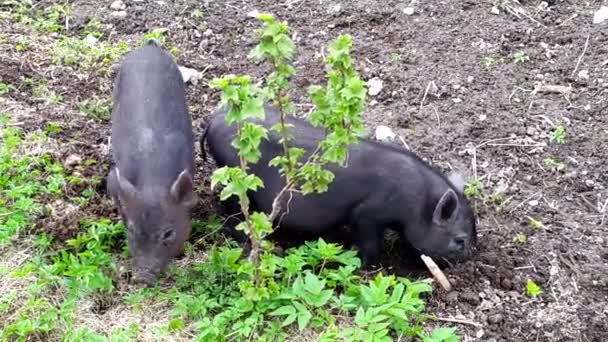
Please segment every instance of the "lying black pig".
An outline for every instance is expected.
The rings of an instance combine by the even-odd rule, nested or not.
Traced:
[[[462,193],[464,182],[456,173],[446,177],[412,153],[393,146],[366,139],[359,139],[358,143],[349,147],[347,167],[342,168],[336,165],[327,165],[335,176],[326,193],[305,195],[293,192],[287,213],[278,215],[281,230],[309,233],[319,233],[345,225],[350,226],[355,243],[364,262],[368,266],[378,263],[383,240],[385,228],[395,229],[417,252],[436,257],[459,258],[471,257],[476,240],[475,219],[471,208]],[[268,166],[269,161],[283,151],[277,134],[269,131],[269,140],[264,140],[261,144],[262,157],[258,163],[250,166],[250,171],[264,181],[264,187],[249,195],[252,209],[270,213],[274,198],[285,184],[276,168]],[[201,140],[201,149],[205,138],[211,154],[219,166],[239,166],[239,158],[231,143],[236,131],[235,125],[229,128],[225,125],[225,109],[219,109],[213,116]],[[292,125],[293,145],[305,149],[307,153],[302,160],[306,160],[324,136],[323,131],[312,126],[306,121],[290,116],[286,122]],[[267,129],[278,122],[279,116],[276,107],[267,105],[264,125]]]
[[[112,155],[114,164],[107,178],[108,192],[118,207],[127,228],[128,246],[133,265],[133,280],[148,285],[152,284],[174,256],[182,252],[183,246],[190,233],[190,210],[196,199],[193,187],[194,167],[193,136],[190,116],[187,109],[183,81],[179,70],[169,54],[150,41],[143,47],[131,52],[124,58],[114,84],[111,141]]]

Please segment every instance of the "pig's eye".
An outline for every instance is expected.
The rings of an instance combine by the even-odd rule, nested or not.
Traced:
[[[165,242],[169,242],[175,239],[175,232],[173,229],[169,229],[165,231],[162,236],[162,241]]]

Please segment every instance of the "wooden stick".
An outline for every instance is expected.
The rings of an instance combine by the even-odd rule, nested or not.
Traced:
[[[571,92],[572,88],[571,86],[553,85],[545,85],[541,84],[541,85],[536,86],[532,93],[533,95],[540,92],[541,93],[553,93],[566,94]]]
[[[454,319],[450,318],[435,317],[436,320],[446,322],[462,324],[475,326],[476,327],[481,327],[483,326],[479,323],[471,321]]]
[[[451,285],[444,274],[433,260],[429,257],[425,255],[421,255],[421,258],[433,276],[438,282],[446,292],[451,291]]]

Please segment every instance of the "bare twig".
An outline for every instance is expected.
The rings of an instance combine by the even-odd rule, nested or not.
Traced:
[[[576,73],[585,54],[587,50],[590,38],[590,35],[588,35],[586,39],[584,47],[582,52],[578,59],[575,67],[572,73],[572,75],[573,77]]]
[[[451,291],[451,285],[444,274],[433,260],[429,257],[425,255],[421,255],[421,258],[433,276],[439,283],[446,292]]]
[[[421,110],[423,106],[430,89],[431,85],[432,85],[432,81],[430,81],[427,86],[421,102],[420,105],[420,110]]]
[[[572,92],[572,88],[569,84],[569,86],[556,85],[540,84],[536,86],[532,92],[532,95],[535,95],[537,93],[553,93],[566,94]]]
[[[461,324],[467,325],[471,325],[479,328],[483,326],[479,323],[471,321],[466,320],[462,320],[450,318],[436,317],[434,317],[435,320],[445,322]]]

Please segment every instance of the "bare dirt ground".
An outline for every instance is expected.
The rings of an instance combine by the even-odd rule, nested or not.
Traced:
[[[370,133],[379,125],[390,126],[413,151],[445,169],[451,166],[481,180],[481,194],[473,199],[478,216],[479,246],[475,259],[445,269],[455,289],[447,294],[437,290],[429,302],[428,311],[438,317],[463,321],[457,324],[463,340],[504,341],[604,341],[608,332],[608,161],[608,26],[592,24],[593,13],[606,1],[547,0],[547,7],[539,1],[399,1],[389,0],[331,1],[309,0],[275,1],[124,1],[126,16],[116,16],[108,1],[73,0],[70,30],[76,32],[95,16],[105,23],[104,30],[112,39],[129,41],[154,28],[167,28],[170,43],[177,48],[177,63],[204,72],[203,77],[196,85],[187,85],[188,99],[198,138],[206,118],[218,103],[218,95],[206,85],[211,78],[229,73],[260,76],[266,71],[247,60],[257,22],[246,14],[253,10],[269,12],[290,24],[298,47],[296,89],[292,95],[300,110],[308,111],[306,87],[323,82],[323,48],[342,31],[354,37],[354,55],[363,79],[380,78],[384,88],[370,103],[364,115]],[[15,85],[26,77],[48,80],[48,88],[67,99],[60,107],[32,98],[32,88],[20,87],[1,102],[7,112],[18,107],[24,129],[41,127],[49,121],[59,121],[63,124],[61,159],[73,154],[107,161],[95,170],[95,176],[104,177],[109,163],[106,150],[109,122],[100,123],[74,113],[75,104],[94,95],[106,98],[111,96],[111,80],[92,73],[84,77],[73,74],[68,68],[51,65],[49,61],[36,59],[36,50],[25,56],[2,52],[0,78]],[[102,195],[86,211],[39,223],[61,237],[73,236],[76,220],[88,215],[116,215]],[[213,166],[199,159],[198,182],[203,199],[195,215],[202,219],[214,210],[207,181]],[[544,291],[536,300],[524,295],[526,280],[534,280]],[[558,145],[550,143],[550,132],[559,125],[565,127],[565,143]],[[571,87],[559,93],[539,91],[544,84]],[[53,40],[53,36],[37,35],[39,47]],[[519,232],[528,237],[522,245],[513,240]],[[564,166],[562,171],[553,170],[549,159]],[[10,39],[14,33],[9,27],[2,33]],[[395,270],[410,273],[404,266]],[[204,16],[192,16],[199,9]],[[543,225],[530,224],[532,219]],[[103,194],[103,181],[98,190]]]

